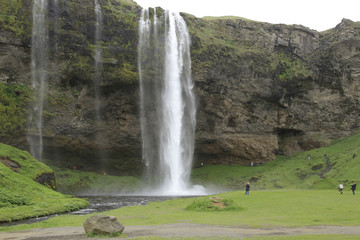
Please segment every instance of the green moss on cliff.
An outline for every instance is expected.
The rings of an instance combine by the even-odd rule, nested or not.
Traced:
[[[305,79],[309,77],[313,77],[314,73],[311,70],[310,66],[305,62],[297,58],[292,58],[289,56],[283,53],[274,53],[272,59],[271,64],[272,68],[272,72],[274,72],[277,78],[281,81],[291,81],[299,79]]]
[[[103,45],[104,49],[103,54],[103,59],[116,59],[117,63],[103,67],[107,70],[105,74],[110,79],[115,79],[123,84],[132,84],[138,82],[137,70],[136,66],[137,62],[137,53],[138,24],[137,17],[138,5],[131,0],[123,1],[115,0],[117,1],[108,1],[103,7],[104,14],[110,18],[105,17],[108,24],[112,26],[111,28],[105,28],[106,32]],[[107,39],[110,35],[112,39]]]
[[[0,29],[3,28],[4,30],[13,32],[17,37],[30,38],[31,36],[31,25],[29,17],[31,9],[25,7],[27,2],[22,0],[0,0]]]
[[[20,133],[24,131],[27,121],[27,113],[26,106],[30,99],[30,92],[28,88],[22,85],[14,84],[8,84],[0,83],[0,137],[13,136]]]
[[[125,84],[125,85],[137,83],[138,79],[138,76],[137,71],[135,66],[129,63],[125,62],[122,66],[118,67],[119,66],[111,66],[107,68],[111,71],[106,72],[104,76],[107,78],[112,79],[117,79],[117,84],[121,84],[119,85]]]

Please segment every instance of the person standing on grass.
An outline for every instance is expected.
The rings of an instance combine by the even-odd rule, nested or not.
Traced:
[[[250,187],[250,182],[247,182],[246,185],[246,190],[245,195],[249,195]]]
[[[355,181],[352,185],[351,183],[351,189],[353,193],[354,196],[355,194],[355,192],[357,183]]]
[[[344,188],[343,184],[340,183],[338,186],[338,189],[341,194],[343,194],[343,190]]]

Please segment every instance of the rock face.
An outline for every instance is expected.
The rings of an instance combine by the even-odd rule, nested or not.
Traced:
[[[301,151],[328,145],[332,139],[351,135],[359,130],[360,114],[360,35],[360,24],[345,19],[334,28],[324,32],[318,32],[302,26],[262,23],[239,18],[219,18],[199,19],[183,13],[192,38],[192,74],[194,79],[198,105],[195,153],[196,164],[218,162],[225,164],[247,164],[274,160],[276,154],[292,155]],[[100,110],[104,123],[96,123],[95,92],[93,86],[94,70],[95,21],[94,3],[83,0],[68,0],[49,3],[49,16],[51,56],[49,73],[49,95],[44,114],[44,158],[55,164],[70,168],[75,165],[80,169],[127,175],[138,174],[141,170],[141,133],[139,117],[139,88],[137,70],[137,53],[139,6],[129,1],[111,0],[101,1],[104,20],[101,48],[103,53]],[[31,90],[30,52],[31,42],[31,0],[25,0],[18,6],[11,1],[0,10],[2,15],[17,16],[21,21],[14,23],[0,20],[0,88],[15,85],[27,86]],[[17,138],[0,135],[0,141],[28,150],[26,132],[17,126]],[[29,110],[23,109],[24,116]]]
[[[354,34],[360,29],[360,25],[345,19],[333,29],[320,33],[302,26],[276,25],[250,21],[242,19],[199,19],[185,15],[192,35],[193,71],[199,103],[198,113],[196,154],[201,161],[219,161],[248,164],[252,161],[257,162],[273,160],[276,154],[292,155],[301,151],[328,145],[332,138],[344,137],[358,131],[359,107],[359,94],[358,89],[360,73],[360,38]]]
[[[123,232],[124,228],[124,226],[118,221],[116,217],[103,215],[95,215],[91,217],[90,217],[84,222],[83,226],[86,233],[104,234],[121,233]]]

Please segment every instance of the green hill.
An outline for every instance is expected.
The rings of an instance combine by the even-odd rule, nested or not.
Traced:
[[[192,176],[192,182],[203,185],[207,187],[216,186],[224,187],[230,190],[235,190],[244,189],[246,181],[250,181],[253,189],[325,189],[336,189],[339,182],[345,183],[345,189],[350,189],[351,182],[360,181],[360,133],[351,137],[341,140],[335,141],[328,147],[320,148],[298,154],[291,157],[281,156],[277,156],[275,161],[266,163],[262,166],[258,165],[254,167],[248,166],[239,166],[211,165],[194,169]],[[307,158],[310,154],[310,159]]]
[[[22,151],[4,144],[0,144],[0,222],[18,220],[74,210],[82,208],[88,205],[87,201],[70,196],[67,196],[53,190],[55,184],[53,176],[54,174],[50,168],[34,159],[28,152]],[[41,181],[44,185],[40,184]]]

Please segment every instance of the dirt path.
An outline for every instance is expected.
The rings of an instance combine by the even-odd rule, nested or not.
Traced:
[[[279,236],[294,235],[317,234],[339,234],[360,235],[360,226],[323,226],[305,227],[291,228],[285,227],[263,228],[245,228],[241,227],[217,226],[198,224],[190,224],[174,224],[147,226],[125,226],[124,234],[128,236],[127,238],[110,238],[113,239],[129,239],[144,236],[177,237],[209,237],[218,236],[238,238],[257,236]],[[22,240],[49,239],[54,240],[67,239],[72,240],[91,239],[93,240],[97,238],[88,238],[84,235],[84,231],[82,227],[60,227],[56,228],[52,228],[34,229],[16,232],[0,232],[0,240]]]

